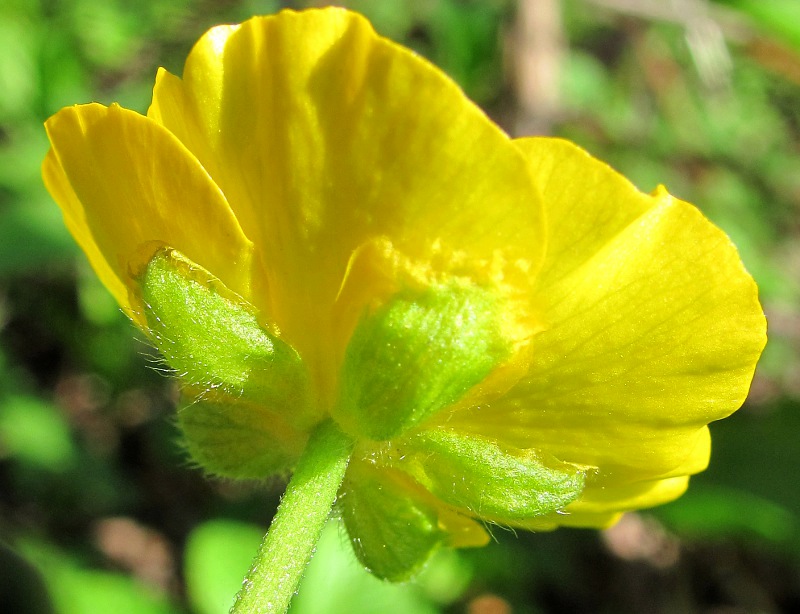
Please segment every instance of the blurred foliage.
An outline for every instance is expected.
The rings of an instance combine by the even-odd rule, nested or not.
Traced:
[[[558,107],[543,123],[552,133],[571,138],[623,172],[645,191],[663,182],[677,195],[697,204],[731,235],[760,286],[770,321],[770,341],[748,404],[732,418],[712,427],[715,448],[710,469],[695,478],[686,497],[603,533],[563,530],[550,534],[513,534],[495,527],[496,542],[482,550],[442,553],[413,585],[397,587],[376,582],[355,564],[340,533],[329,527],[292,612],[435,612],[510,606],[517,612],[698,612],[727,607],[734,611],[788,612],[800,610],[800,451],[800,136],[800,5],[796,0],[640,1],[563,0],[557,57]],[[42,186],[38,168],[48,147],[41,122],[63,106],[95,100],[145,111],[157,65],[178,73],[192,42],[209,26],[274,11],[288,3],[260,0],[96,1],[92,0],[4,0],[0,10],[0,610],[18,612],[212,613],[225,611],[277,503],[282,484],[240,485],[205,480],[184,458],[172,420],[174,385],[152,368],[153,354],[96,280],[64,228],[59,213]],[[354,0],[346,4],[368,15],[379,31],[414,48],[452,75],[472,98],[510,130],[519,112],[510,68],[518,51],[513,34],[516,4],[510,0]],[[622,548],[625,537],[639,548]]]

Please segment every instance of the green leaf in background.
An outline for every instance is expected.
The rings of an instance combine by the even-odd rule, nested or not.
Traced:
[[[70,469],[76,458],[76,451],[67,422],[56,407],[30,396],[11,396],[0,400],[0,452],[41,468],[56,472]]]
[[[775,35],[793,46],[800,48],[800,3],[795,0],[716,0],[720,3],[736,9],[747,15],[767,33]]]
[[[709,486],[687,493],[679,505],[669,505],[655,513],[670,527],[683,535],[690,535],[706,537],[730,537],[740,535],[748,535],[778,543],[787,541],[800,527],[798,520],[789,510],[773,502],[745,491],[717,486]]]
[[[186,583],[189,602],[198,614],[226,614],[229,610],[262,540],[265,530],[252,525],[230,520],[221,519],[206,522],[195,528],[189,536],[184,557]]]
[[[57,614],[178,614],[179,610],[170,605],[166,598],[136,581],[122,574],[86,568],[75,559],[61,553],[51,546],[34,542],[25,542],[19,545],[19,552],[39,570],[43,577]]]
[[[41,575],[31,563],[0,540],[0,601],[5,611],[17,614],[55,614],[45,583]]]
[[[329,523],[321,536],[316,553],[300,585],[299,592],[290,609],[290,614],[373,614],[377,612],[385,612],[395,614],[435,614],[441,610],[432,597],[437,593],[453,598],[457,597],[468,580],[468,572],[459,574],[459,559],[434,557],[423,571],[419,579],[407,584],[392,584],[383,582],[372,576],[357,562],[344,532],[337,521]],[[451,583],[455,590],[448,595],[444,587],[438,586],[431,593],[425,590],[426,580],[432,573],[435,583]]]
[[[657,515],[669,526],[684,536],[692,535],[706,538],[710,537],[747,535],[761,538],[773,542],[786,543],[800,530],[800,520],[787,509],[775,503],[743,490],[709,485],[693,487],[684,497],[679,505],[669,505],[657,511]]]
[[[414,584],[396,585],[382,582],[369,574],[357,561],[338,520],[332,520],[325,529],[290,610],[291,614],[373,614],[377,612],[396,614],[437,614],[441,607],[455,601],[465,589],[472,573],[455,552],[444,552],[434,558]],[[213,520],[198,526],[189,536],[185,559],[185,571],[189,600],[196,614],[226,614],[254,557],[262,537],[262,530],[252,525],[230,520]]]
[[[16,202],[0,209],[0,275],[4,276],[29,272],[60,262],[65,264],[66,259],[77,253],[72,240],[64,227],[60,215],[43,199],[39,202]],[[0,152],[0,167],[5,157]],[[3,183],[0,179],[0,190]]]
[[[30,37],[29,24],[20,16],[11,15],[0,22],[0,48],[3,52],[0,56],[0,118],[18,115],[23,115],[34,101],[37,94],[37,87],[35,65],[35,40]]]

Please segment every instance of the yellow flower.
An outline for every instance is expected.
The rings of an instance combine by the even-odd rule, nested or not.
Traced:
[[[52,146],[42,168],[47,187],[63,211],[66,224],[121,307],[150,337],[184,381],[188,405],[178,412],[191,453],[211,472],[253,478],[292,468],[314,426],[330,416],[357,442],[339,498],[342,514],[361,559],[380,576],[405,578],[441,543],[460,546],[486,543],[481,521],[542,530],[560,525],[606,527],[624,511],[663,503],[682,495],[690,475],[705,469],[711,449],[707,424],[730,414],[742,404],[766,336],[757,290],[727,237],[692,207],[661,190],[643,195],[617,173],[568,142],[543,138],[509,139],[441,72],[411,52],[376,35],[364,18],[337,8],[254,18],[240,25],[214,27],[195,44],[181,78],[160,70],[147,117],[119,107],[94,104],[66,108],[46,122]]]

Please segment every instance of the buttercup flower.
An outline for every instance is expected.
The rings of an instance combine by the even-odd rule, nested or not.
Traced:
[[[409,577],[436,547],[483,545],[486,523],[533,529],[609,526],[626,510],[658,505],[682,495],[690,476],[706,468],[710,451],[708,423],[728,415],[742,405],[766,335],[756,289],[728,238],[690,205],[661,190],[643,195],[622,177],[569,142],[546,138],[509,139],[440,71],[411,52],[375,34],[365,18],[336,8],[255,18],[208,31],[190,53],[181,78],[160,70],[147,116],[99,103],[66,108],[46,122],[52,147],[43,165],[44,181],[96,272],[130,318],[145,331],[181,380],[186,403],[178,412],[189,452],[208,472],[230,477],[257,478],[293,470],[318,424],[333,424],[353,445],[337,504],[359,557],[375,574],[395,580]]]

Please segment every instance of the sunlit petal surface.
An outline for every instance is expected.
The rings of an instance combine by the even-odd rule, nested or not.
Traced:
[[[174,247],[216,274],[230,288],[245,297],[250,295],[252,245],[243,234],[223,195],[195,159],[172,134],[138,114],[115,105],[109,108],[96,104],[65,108],[47,121],[47,130],[53,146],[44,164],[44,181],[62,207],[67,223],[101,277],[127,311],[132,311],[122,287],[131,284],[131,272],[146,264],[158,243]]]
[[[569,143],[544,138],[519,141],[539,179],[547,209],[550,241],[536,297],[546,329],[535,338],[530,372],[501,399],[452,415],[449,425],[550,452],[559,458],[599,469],[596,488],[607,489],[603,475],[612,475],[622,486],[620,504],[624,509],[628,482],[694,473],[706,467],[710,446],[705,424],[728,415],[740,406],[747,394],[754,366],[765,342],[765,320],[758,303],[757,291],[728,238],[691,206],[660,191],[651,196],[643,195],[612,170]],[[653,490],[652,504],[664,502],[662,487]],[[589,501],[593,491],[590,484],[583,498]]]

